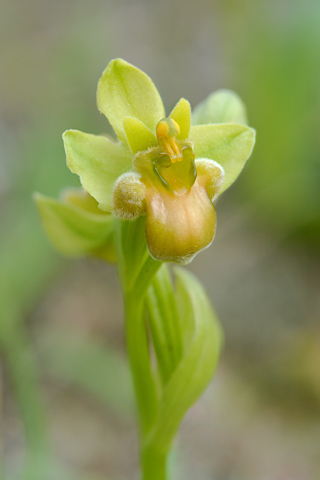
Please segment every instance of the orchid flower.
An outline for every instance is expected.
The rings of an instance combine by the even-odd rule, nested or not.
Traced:
[[[142,71],[123,60],[117,59],[109,63],[98,84],[97,103],[101,112],[106,115],[118,138],[114,140],[106,136],[98,136],[74,130],[67,130],[63,136],[68,165],[71,171],[79,175],[84,190],[95,199],[101,212],[110,212],[124,220],[133,220],[142,215],[146,215],[145,227],[147,244],[150,254],[157,260],[185,264],[190,262],[198,252],[210,245],[215,235],[216,227],[216,213],[213,203],[237,178],[252,150],[255,138],[255,131],[244,124],[240,100],[224,91],[214,95],[196,109],[192,120],[190,103],[182,97],[167,117],[158,91],[150,78]],[[231,97],[233,109],[227,116],[228,123],[213,123],[223,103],[225,112]],[[242,123],[230,123],[233,116]],[[204,125],[202,120],[211,122]]]

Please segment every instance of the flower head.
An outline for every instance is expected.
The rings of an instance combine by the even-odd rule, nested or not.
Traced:
[[[133,160],[133,169],[119,177],[115,184],[113,196],[113,206],[115,215],[121,218],[132,220],[146,212],[146,237],[149,250],[154,258],[164,261],[173,261],[181,263],[189,263],[196,254],[211,243],[214,237],[216,224],[216,215],[212,200],[218,193],[223,181],[224,173],[223,168],[215,162],[195,159],[192,142],[180,137],[181,131],[180,126],[174,118],[169,117],[160,120],[156,127],[156,139],[153,146],[136,154]]]
[[[146,214],[146,240],[151,255],[157,260],[178,262],[182,264],[189,263],[198,252],[210,245],[215,235],[216,215],[213,201],[236,179],[253,148],[255,134],[252,129],[243,124],[244,109],[240,99],[233,92],[222,91],[212,96],[195,110],[194,121],[199,124],[191,126],[191,110],[189,102],[182,98],[167,117],[159,93],[150,78],[139,69],[119,58],[109,63],[98,84],[97,101],[100,111],[106,115],[119,140],[115,141],[105,136],[96,136],[73,130],[68,131],[63,135],[68,165],[71,171],[79,175],[83,188],[99,203],[99,208],[124,220],[134,220],[142,215]],[[216,123],[217,112],[222,109],[225,115],[223,124]],[[222,105],[227,105],[228,115]],[[203,124],[204,119],[210,123]]]

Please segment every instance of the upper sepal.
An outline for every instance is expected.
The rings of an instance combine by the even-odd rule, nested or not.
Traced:
[[[161,98],[155,86],[149,76],[136,67],[121,59],[116,59],[111,61],[108,65],[99,81],[97,93],[97,102],[99,110],[106,115],[110,123],[114,129],[119,139],[126,142],[126,135],[123,126],[123,121],[124,117],[134,117],[141,121],[153,132],[158,121],[165,116],[165,112]]]
[[[89,255],[98,257],[108,261],[115,261],[115,252],[113,236],[113,217],[111,213],[104,212],[99,209],[96,201],[81,189],[77,190],[71,189],[64,193],[61,199],[53,199],[37,193],[34,196],[42,221],[43,225],[48,237],[55,247],[62,253],[68,256],[76,257]]]

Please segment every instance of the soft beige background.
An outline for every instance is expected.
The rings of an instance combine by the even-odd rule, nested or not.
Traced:
[[[61,135],[65,129],[74,128],[93,133],[112,132],[106,120],[95,108],[96,82],[110,59],[120,56],[147,72],[155,82],[169,111],[182,95],[194,106],[216,88],[234,88],[247,103],[251,125],[257,129],[257,147],[242,176],[217,204],[218,230],[213,246],[197,257],[190,267],[204,283],[225,330],[225,347],[217,374],[202,400],[187,414],[172,461],[176,479],[223,480],[315,480],[320,478],[320,267],[319,252],[320,234],[320,139],[319,132],[320,108],[320,5],[318,1],[217,0],[65,1],[6,1],[1,5],[0,24],[0,308],[3,386],[3,418],[1,432],[3,448],[3,475],[5,480],[23,479],[21,467],[27,451],[21,412],[17,398],[20,384],[28,384],[33,399],[33,383],[26,380],[25,373],[13,374],[13,356],[19,365],[36,364],[54,461],[49,479],[137,479],[137,453],[135,429],[124,348],[121,297],[114,267],[90,261],[63,260],[47,243],[30,196],[35,189],[52,196],[68,185],[77,185],[77,178],[66,170]],[[21,339],[11,325],[26,326]]]

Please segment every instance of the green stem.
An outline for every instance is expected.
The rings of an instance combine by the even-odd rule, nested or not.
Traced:
[[[117,253],[119,275],[122,285],[125,309],[125,324],[127,348],[133,379],[139,416],[142,480],[166,480],[166,465],[167,451],[155,451],[152,445],[145,443],[156,421],[159,407],[159,392],[157,388],[155,371],[153,371],[149,348],[149,343],[145,315],[145,296],[152,280],[162,263],[155,260],[149,255],[145,241],[144,226],[144,218],[134,222],[121,222],[115,219],[115,234]]]
[[[142,480],[167,480],[167,452],[160,452],[150,448],[146,448],[142,451],[141,458]]]

